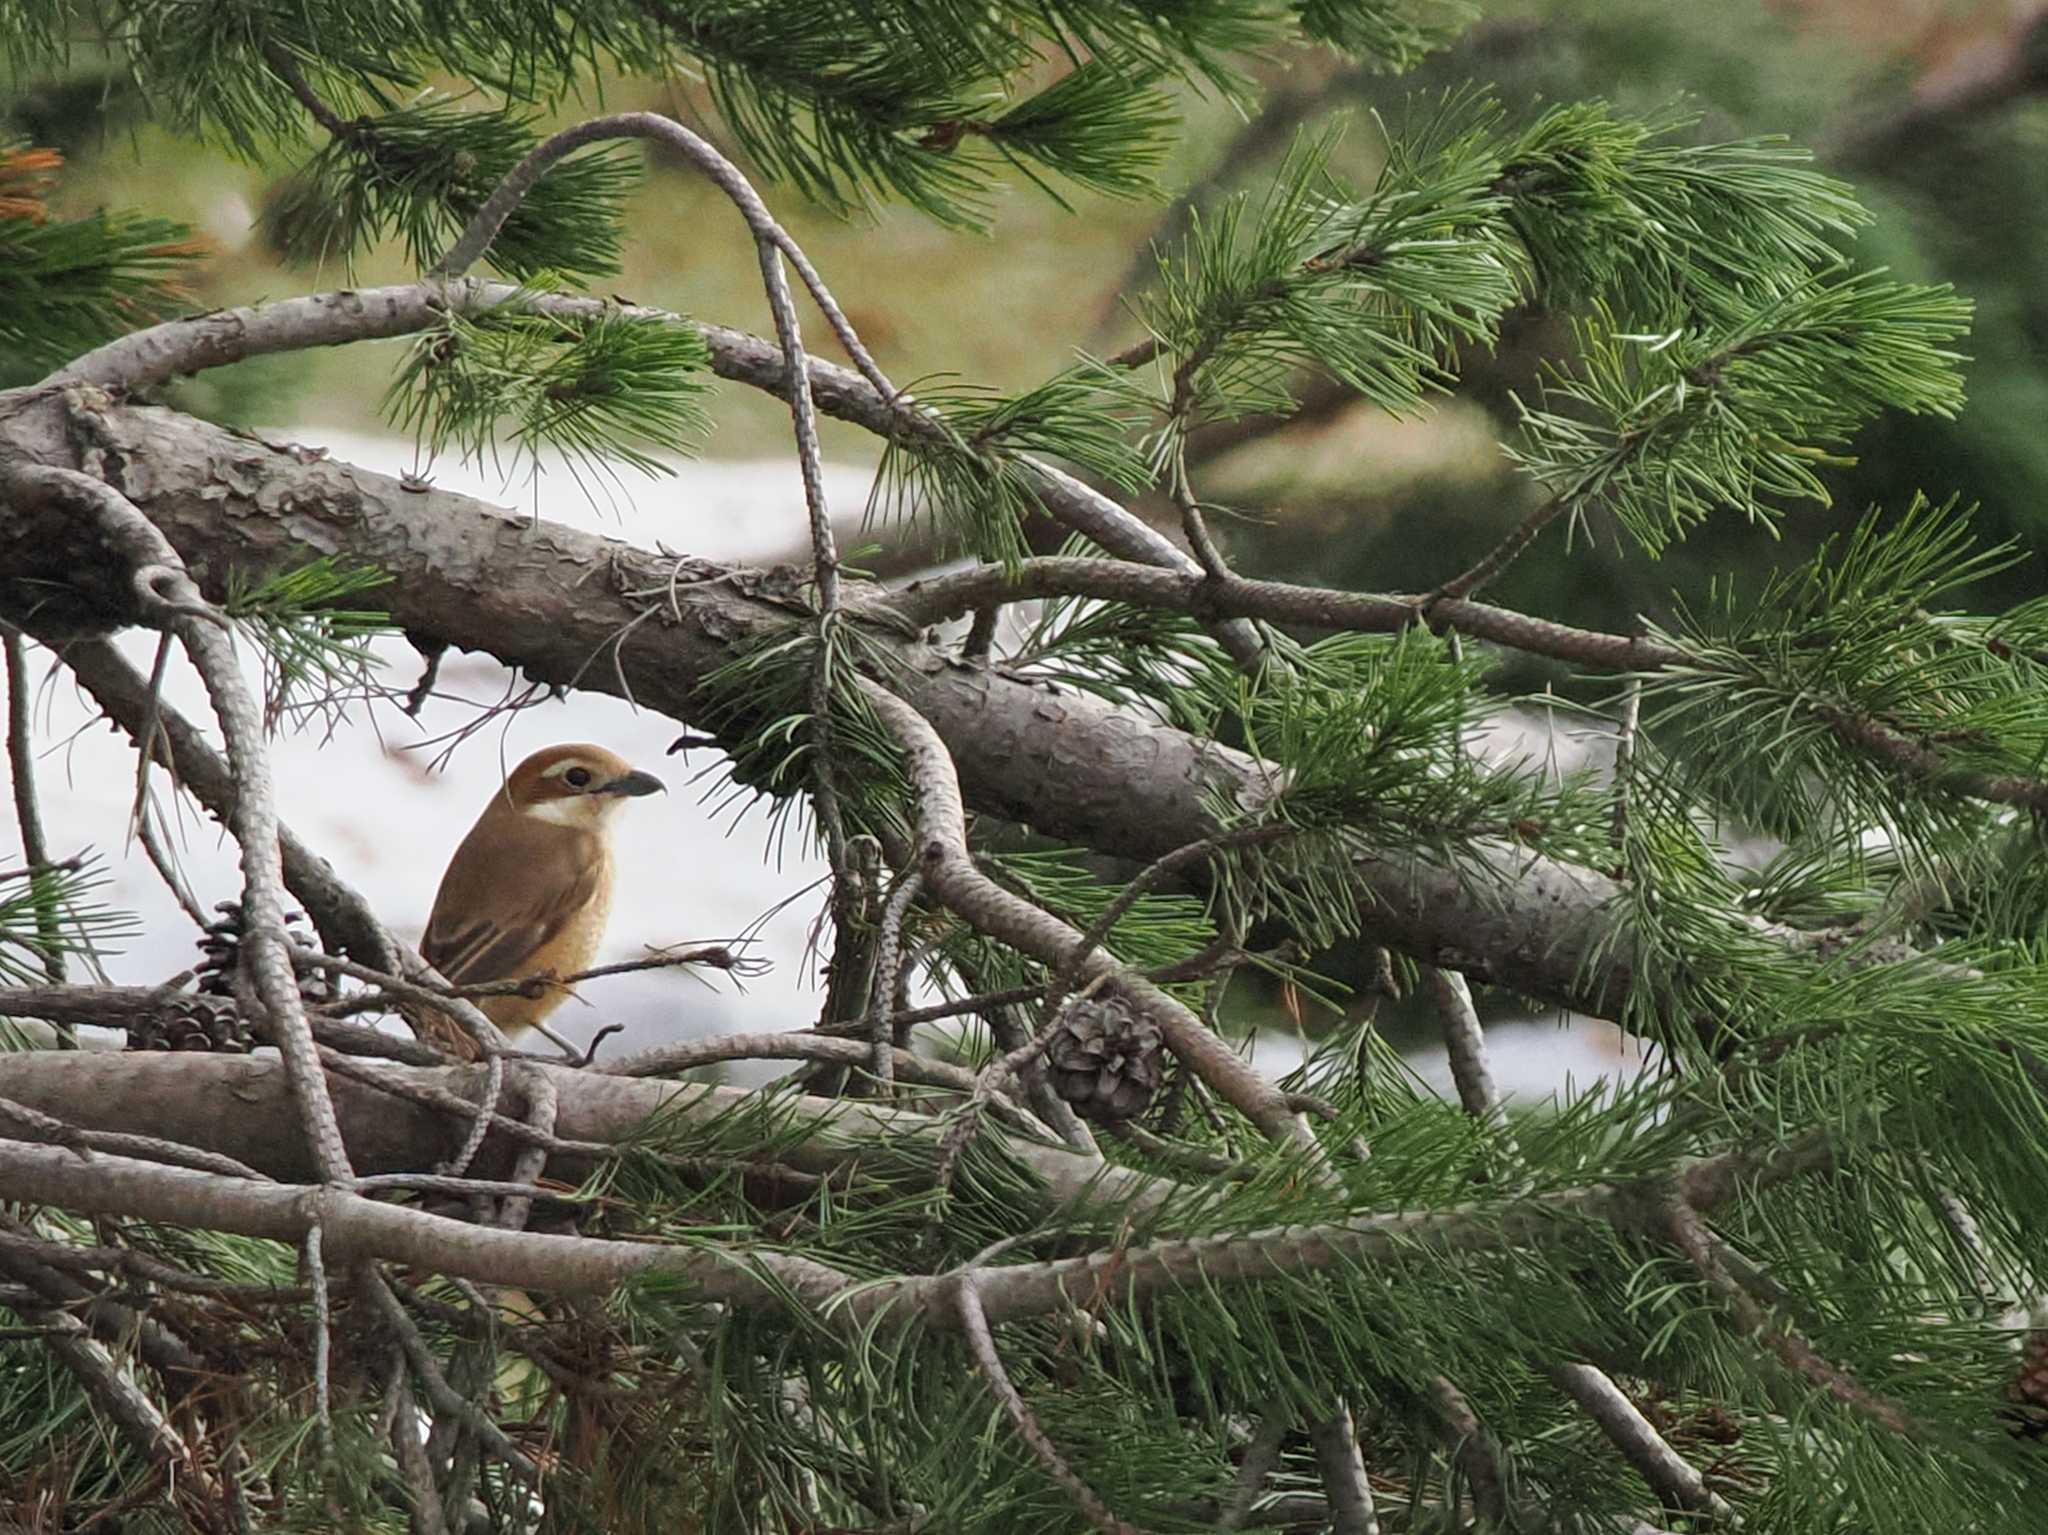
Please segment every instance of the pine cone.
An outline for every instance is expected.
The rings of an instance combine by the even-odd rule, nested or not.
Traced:
[[[224,1053],[248,1053],[254,1045],[232,1002],[224,1002],[214,995],[176,995],[168,998],[146,1018],[127,1025],[127,1049],[137,1051],[190,1051]]]
[[[2037,1328],[2028,1333],[2021,1350],[2019,1368],[2006,1393],[2010,1405],[2005,1414],[2015,1436],[2048,1441],[2048,1328]]]
[[[1113,999],[1068,1001],[1045,1051],[1054,1089],[1081,1117],[1107,1123],[1120,1123],[1136,1117],[1148,1107],[1164,1078],[1163,1034],[1156,1025],[1135,1015],[1124,1003]]]
[[[222,914],[221,920],[208,926],[199,945],[203,958],[197,969],[199,991],[202,995],[232,999],[234,995],[234,979],[238,966],[242,927],[242,909],[239,902],[225,901],[216,904],[215,910]],[[302,996],[309,1004],[327,1000],[314,976],[300,976],[299,987]],[[303,913],[288,912],[283,916],[287,928],[304,921]]]

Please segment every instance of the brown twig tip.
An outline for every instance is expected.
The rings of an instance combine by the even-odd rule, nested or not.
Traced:
[[[625,1025],[617,1023],[611,1023],[603,1026],[596,1031],[577,1063],[579,1067],[587,1068],[594,1064],[601,1046],[613,1036],[624,1031]]]

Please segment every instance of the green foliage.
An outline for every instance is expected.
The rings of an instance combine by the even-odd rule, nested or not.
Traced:
[[[183,299],[177,280],[202,253],[186,226],[162,219],[103,211],[78,219],[50,219],[43,200],[53,191],[61,158],[54,152],[0,142],[0,388],[29,383],[88,349],[172,313]]]
[[[348,267],[377,240],[395,231],[414,265],[428,267],[448,248],[501,180],[538,141],[529,117],[512,111],[470,111],[453,102],[426,98],[370,121],[359,119],[331,140],[288,180],[265,209],[264,228],[281,256],[313,264],[338,259]],[[621,204],[638,179],[637,168],[611,147],[569,157],[551,169],[513,211],[487,252],[488,263],[521,282],[548,273],[582,279],[617,274]]]
[[[1854,857],[1860,836],[1871,831],[1922,871],[1949,849],[1969,849],[1988,831],[1988,808],[1951,790],[1974,774],[2033,775],[2048,758],[2048,725],[2034,605],[1997,620],[1941,614],[1943,596],[2011,562],[2010,549],[1974,550],[1966,518],[1953,502],[1937,506],[1922,499],[1888,524],[1873,515],[1802,567],[1772,577],[1752,601],[1738,603],[1732,582],[1722,587],[1714,611],[1686,617],[1681,640],[1698,667],[1654,680],[1646,689],[1658,725],[1684,744],[1696,792],[1711,792],[1744,820],[1793,841],[1822,838]],[[1878,725],[1911,748],[1939,750],[1946,772],[1931,779],[1902,773],[1898,759],[1857,740],[1858,723]],[[1739,754],[1722,749],[1732,730],[1746,743]]]
[[[1162,87],[1177,80],[1248,97],[1241,58],[1288,43],[1319,41],[1396,68],[1452,37],[1469,17],[1462,4],[1392,5],[1383,0],[1307,0],[1293,11],[1258,0],[1209,0],[1166,7],[1109,0],[975,4],[962,0],[896,0],[851,7],[838,0],[721,0],[713,5],[620,7],[597,3],[422,8],[373,0],[341,0],[312,11],[124,0],[94,18],[145,94],[183,128],[215,135],[246,159],[299,140],[309,110],[334,140],[301,175],[274,221],[296,253],[347,252],[389,220],[409,233],[432,227],[510,163],[520,120],[508,110],[461,120],[411,98],[436,73],[458,74],[517,103],[546,104],[581,88],[593,63],[639,72],[701,71],[724,122],[754,161],[816,201],[853,210],[878,194],[903,198],[943,221],[975,227],[986,221],[994,169],[1006,164],[1051,191],[1048,176],[1119,196],[1144,191],[1162,156],[1173,113]],[[605,271],[617,218],[596,169],[582,199],[559,193],[560,217],[534,215],[533,250],[503,261],[520,278],[540,269]],[[16,68],[52,57],[75,33],[68,7],[15,4],[4,33]],[[471,141],[436,164],[427,148],[452,132]],[[589,223],[571,216],[579,201],[597,216]]]
[[[366,692],[380,661],[369,648],[373,638],[393,631],[388,616],[382,611],[339,606],[355,596],[389,584],[388,574],[329,556],[308,564],[272,575],[252,585],[232,571],[224,611],[255,637],[265,660],[265,725],[273,730],[284,717],[318,715],[332,724],[340,720],[343,694]]]
[[[1426,392],[1448,385],[1447,353],[1458,341],[1490,341],[1500,315],[1518,294],[1515,253],[1503,243],[1491,164],[1477,152],[1474,132],[1441,123],[1442,152],[1422,165],[1395,158],[1370,198],[1354,200],[1328,171],[1335,134],[1301,140],[1262,199],[1236,195],[1198,222],[1178,253],[1159,256],[1159,283],[1139,312],[1171,371],[1164,408],[1176,425],[1290,411],[1289,379],[1305,367],[1325,372],[1395,414],[1415,411]]]
[[[1558,104],[1500,143],[1500,189],[1509,201],[1508,218],[1533,262],[1536,298],[1562,308],[1602,299],[1636,328],[1726,319],[1722,305],[1753,308],[1759,278],[1768,297],[1796,284],[1797,275],[1825,272],[1841,262],[1838,245],[1870,222],[1847,185],[1810,168],[1811,153],[1771,136],[1697,145],[1680,137],[1697,119],[1674,109],[1641,119],[1622,116],[1603,101]]]
[[[1434,0],[1428,4],[1389,3],[1385,0],[1295,0],[1294,10],[1305,33],[1393,74],[1407,71],[1429,53],[1448,44],[1476,18],[1477,8],[1460,0]]]
[[[1040,506],[1029,454],[1048,452],[1123,491],[1136,492],[1149,483],[1149,468],[1128,441],[1133,418],[1108,375],[1096,365],[1083,363],[1018,396],[1010,397],[975,389],[919,389],[918,398],[932,422],[930,431],[899,434],[888,441],[867,512],[904,521],[928,517],[947,542],[988,560],[1013,561],[1026,554],[1022,525]]]
[[[841,622],[826,626],[822,639],[816,624],[806,623],[771,633],[702,679],[708,722],[741,743],[720,770],[733,789],[725,804],[758,795],[772,796],[775,818],[772,839],[779,846],[790,816],[802,814],[797,792],[813,783],[812,684],[820,644],[827,645],[826,680],[830,704],[834,778],[849,836],[864,834],[891,841],[907,836],[912,821],[898,745],[856,688],[846,684],[856,670],[887,673],[887,657],[861,627]]]
[[[1592,504],[1603,505],[1652,555],[1716,512],[1730,510],[1768,523],[1788,500],[1829,501],[1820,469],[1844,461],[1829,454],[1882,409],[1951,414],[1963,403],[1956,354],[1945,346],[1966,330],[1969,306],[1946,291],[1885,282],[1875,274],[1808,279],[1773,293],[1722,326],[1654,335],[1620,332],[1614,314],[1600,307],[1579,329],[1578,362],[1553,370],[1540,407],[1522,407],[1522,440],[1508,454],[1576,516]]]
[[[1066,208],[1065,198],[1039,174],[1038,166],[1082,187],[1113,196],[1134,197],[1156,193],[1153,174],[1164,159],[1179,122],[1169,99],[1159,93],[1134,91],[1130,75],[1102,61],[1091,61],[1075,67],[1054,84],[1011,107],[977,130],[1005,161]]]
[[[1303,835],[1232,856],[1223,864],[1222,885],[1246,922],[1278,918],[1313,951],[1358,936],[1363,916],[1350,862],[1368,851],[1397,849],[1449,867],[1479,890],[1500,878],[1485,849],[1501,842],[1530,842],[1562,857],[1581,852],[1580,833],[1593,813],[1592,801],[1576,781],[1553,787],[1521,763],[1489,764],[1466,746],[1466,737],[1491,709],[1477,685],[1490,663],[1450,655],[1440,641],[1412,630],[1394,638],[1342,634],[1274,657],[1255,677],[1217,672],[1207,675],[1216,724],[1275,769],[1259,798],[1249,805],[1219,801],[1212,812],[1225,827],[1275,823],[1296,827]]]
[[[102,894],[112,882],[95,857],[32,870],[14,868],[0,871],[0,980],[17,984],[40,984],[47,979],[43,965],[47,956],[77,956],[97,966],[98,957],[140,930],[134,915],[106,905]]]
[[[608,311],[590,319],[527,307],[522,294],[479,316],[450,315],[441,329],[420,336],[386,396],[386,411],[393,423],[418,436],[435,456],[453,444],[467,461],[497,460],[500,432],[508,427],[516,461],[552,448],[580,469],[607,471],[620,464],[650,475],[673,472],[654,452],[688,455],[710,424],[700,404],[708,392],[708,357],[701,339],[692,328]]]

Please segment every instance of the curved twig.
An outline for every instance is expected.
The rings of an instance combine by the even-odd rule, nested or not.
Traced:
[[[114,488],[80,471],[19,463],[0,464],[0,480],[25,497],[54,498],[83,508],[100,522],[109,541],[129,559],[137,572],[136,591],[148,612],[155,597],[158,621],[175,632],[199,671],[222,727],[236,789],[231,827],[239,847],[243,879],[241,964],[272,1023],[315,1158],[327,1179],[342,1182],[353,1176],[292,967],[283,915],[285,905],[276,813],[261,714],[242,675],[229,636],[229,621],[207,602],[185,572],[182,559],[161,532]],[[72,403],[75,415],[87,415],[82,399]]]
[[[1003,1364],[976,1288],[975,1271],[969,1270],[954,1277],[953,1292],[960,1328],[983,1379],[1017,1432],[1048,1474],[1065,1490],[1094,1527],[1108,1535],[1144,1535],[1140,1529],[1119,1518],[1059,1452],[1011,1380]]]
[[[1057,966],[1073,954],[1082,937],[1066,923],[996,884],[978,869],[966,845],[964,812],[953,762],[933,728],[915,709],[879,685],[862,679],[865,696],[903,748],[918,801],[919,860],[927,891],[972,926],[1043,962]],[[1098,950],[1081,962],[1080,973],[1092,980],[1098,975],[1158,1025],[1169,1047],[1206,1082],[1273,1139],[1300,1147],[1320,1164],[1322,1152],[1303,1115],[1291,1108],[1282,1094],[1170,995]]]
[[[50,865],[38,804],[30,727],[30,689],[24,643],[19,632],[9,627],[0,637],[0,646],[4,646],[5,681],[7,690],[7,748],[13,796],[25,870],[31,880]],[[35,920],[42,967],[51,984],[63,984],[67,977],[58,913],[50,900],[35,899]],[[75,1038],[60,1033],[59,1037],[75,1048]]]
[[[257,356],[413,334],[435,328],[451,313],[476,314],[513,302],[534,313],[575,321],[621,315],[692,327],[705,343],[716,375],[786,398],[791,388],[787,358],[776,345],[741,331],[690,321],[665,310],[564,295],[536,295],[509,284],[461,278],[373,289],[344,290],[228,310],[145,328],[79,357],[50,378],[51,383],[86,382],[134,390]],[[1018,463],[1043,508],[1055,519],[1117,557],[1199,576],[1199,566],[1172,540],[1102,493],[1066,472],[1026,455]],[[903,394],[892,394],[860,374],[811,357],[803,372],[818,408],[889,440],[945,442],[948,429],[929,410]],[[1255,660],[1265,647],[1251,624],[1227,619],[1214,627],[1220,641],[1239,662]]]

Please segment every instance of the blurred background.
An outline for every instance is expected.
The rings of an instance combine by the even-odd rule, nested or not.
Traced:
[[[786,188],[763,187],[891,376],[905,385],[946,377],[1012,391],[1138,335],[1122,301],[1145,286],[1154,242],[1176,240],[1194,211],[1267,178],[1298,130],[1348,115],[1344,168],[1368,185],[1384,142],[1374,114],[1398,125],[1408,100],[1469,81],[1490,84],[1514,112],[1594,96],[1640,112],[1689,103],[1707,140],[1774,132],[1808,146],[1878,214],[1852,254],[1913,281],[1948,281],[1976,302],[1967,412],[1957,421],[1880,419],[1864,433],[1827,509],[1803,509],[1775,529],[1716,521],[1654,562],[1598,526],[1572,550],[1551,533],[1492,590],[1503,604],[1600,628],[1665,618],[1717,575],[1747,589],[1874,508],[1902,510],[1916,490],[1978,503],[1982,535],[2035,553],[1974,598],[1996,606],[2039,592],[2048,506],[2048,4],[2033,0],[1730,0],[1704,7],[1645,0],[1488,5],[1484,22],[1414,75],[1386,80],[1312,53],[1259,65],[1264,110],[1247,119],[1220,101],[1185,94],[1186,132],[1153,203],[1075,196],[1071,213],[1025,184],[1000,199],[989,236],[953,231],[897,207],[848,221],[806,210]],[[820,902],[817,863],[723,790],[713,757],[665,758],[674,724],[596,695],[491,713],[521,685],[487,658],[450,658],[421,717],[364,705],[338,730],[316,722],[278,745],[284,814],[411,937],[423,923],[442,866],[506,765],[552,740],[597,739],[669,780],[670,796],[634,807],[607,958],[755,929],[774,970],[743,993],[670,973],[618,978],[557,1017],[573,1037],[620,1020],[632,1045],[681,1034],[805,1026],[815,1014],[804,941]],[[1423,590],[1470,564],[1534,503],[1496,447],[1543,359],[1567,344],[1557,323],[1532,314],[1510,322],[1498,353],[1465,358],[1459,394],[1404,422],[1308,387],[1294,420],[1217,426],[1195,440],[1191,469],[1205,497],[1244,511],[1217,531],[1247,573],[1374,590]],[[200,414],[612,534],[710,557],[775,560],[799,555],[804,519],[784,410],[765,396],[724,388],[701,460],[594,489],[565,475],[430,462],[384,427],[380,405],[403,342],[243,364],[176,387],[171,401]],[[412,275],[392,252],[326,271],[281,266],[261,229],[294,159],[253,167],[162,132],[105,62],[80,54],[65,73],[0,96],[0,137],[62,149],[68,160],[58,211],[124,206],[189,222],[211,250],[192,293],[195,310]],[[59,677],[37,694],[42,789],[54,852],[93,847],[107,860],[110,900],[142,919],[107,967],[121,981],[155,981],[192,963],[191,931],[125,834],[134,758]],[[617,294],[760,333],[770,329],[750,244],[722,196],[656,153],[637,198]],[[1561,1026],[1488,998],[1499,1075],[1525,1096],[1644,1063],[1641,1052],[1604,1026]],[[827,423],[832,499],[848,547],[884,545],[860,564],[902,578],[934,557],[913,529],[860,528],[877,445],[864,434]],[[1570,676],[1518,661],[1495,677],[1517,708],[1485,749],[1572,762],[1605,748],[1540,707],[1544,690],[1577,691]],[[603,108],[667,110],[728,143],[694,82],[603,81]],[[203,903],[233,894],[232,861],[216,829],[186,809],[179,847]],[[1280,997],[1237,987],[1230,1015],[1276,1066],[1301,1048]],[[1380,1016],[1395,1038],[1420,1047],[1433,1032],[1426,1017],[1391,1005]],[[382,647],[390,683],[409,687],[419,659],[397,643]],[[1363,955],[1328,955],[1327,967],[1356,981],[1370,973]],[[173,670],[172,694],[198,713],[195,684]],[[1443,1080],[1434,1052],[1417,1049],[1417,1069]]]

